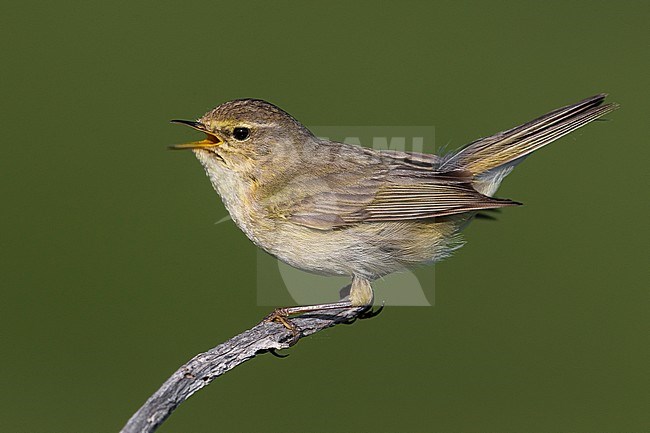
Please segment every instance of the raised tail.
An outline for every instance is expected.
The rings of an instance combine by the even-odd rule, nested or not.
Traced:
[[[520,162],[529,154],[567,134],[618,108],[617,103],[603,104],[606,94],[599,94],[574,104],[560,108],[529,122],[515,128],[498,133],[492,136],[479,139],[466,145],[456,152],[445,157],[440,169],[465,169],[474,175],[474,187],[480,192],[489,196],[493,195],[503,178]]]

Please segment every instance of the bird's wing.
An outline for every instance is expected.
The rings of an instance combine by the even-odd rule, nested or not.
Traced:
[[[301,199],[290,204],[283,213],[288,220],[307,227],[323,230],[328,230],[365,222],[420,220],[468,212],[483,209],[488,209],[517,205],[514,201],[494,198],[483,195],[472,187],[470,174],[466,171],[454,170],[446,172],[438,172],[425,162],[415,161],[401,161],[390,156],[388,161],[384,160],[373,169],[370,176],[361,172],[334,172],[320,178],[318,187],[305,185],[305,193]]]

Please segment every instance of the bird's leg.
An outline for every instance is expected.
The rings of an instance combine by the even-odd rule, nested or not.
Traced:
[[[352,304],[365,307],[363,311],[356,317],[347,322],[351,324],[357,319],[368,319],[376,316],[383,310],[384,304],[383,304],[374,312],[372,308],[374,297],[374,293],[369,280],[363,278],[355,277],[350,287],[349,298]]]
[[[359,277],[355,276],[352,281],[349,298],[350,302],[355,306],[361,306],[368,307],[372,306],[374,298],[374,293],[369,280]]]
[[[285,307],[276,309],[263,320],[269,322],[277,322],[281,324],[291,331],[294,336],[294,345],[300,335],[300,330],[296,325],[289,321],[289,316],[310,312],[363,307],[363,311],[359,317],[362,318],[373,317],[381,311],[382,307],[376,312],[372,312],[366,317],[366,313],[371,309],[374,296],[370,283],[367,279],[355,276],[350,287],[350,293],[348,299],[332,303],[327,303],[303,306]]]
[[[270,322],[276,322],[281,324],[291,332],[293,336],[290,346],[294,345],[297,342],[301,335],[301,331],[294,323],[289,320],[289,316],[299,314],[317,311],[350,308],[354,307],[350,301],[339,301],[341,302],[319,304],[303,306],[285,307],[275,309],[272,313],[267,316],[263,321]]]

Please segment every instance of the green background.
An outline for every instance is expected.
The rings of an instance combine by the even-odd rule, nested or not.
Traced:
[[[109,2],[4,2],[0,9],[1,173],[0,431],[14,433],[115,432],[174,369],[195,355],[253,325],[270,310],[256,304],[256,249],[232,223],[213,224],[227,214],[191,153],[167,152],[164,146],[197,138],[191,131],[166,123],[171,118],[195,118],[221,102],[238,97],[264,97],[287,110],[307,125],[435,125],[437,143],[456,147],[596,93],[608,92],[623,108],[532,156],[507,179],[498,195],[523,201],[527,206],[503,211],[498,222],[477,221],[465,232],[469,244],[435,269],[435,307],[389,308],[375,319],[329,330],[300,342],[284,360],[265,355],[234,370],[191,398],[161,427],[160,432],[348,431],[353,432],[640,432],[649,430],[648,197],[648,2],[475,2],[325,3],[122,2]]]

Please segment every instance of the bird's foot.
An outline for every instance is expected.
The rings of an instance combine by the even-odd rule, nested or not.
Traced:
[[[289,342],[289,346],[293,346],[297,343],[301,336],[301,331],[294,323],[289,320],[289,316],[291,313],[288,308],[278,308],[272,312],[272,313],[265,317],[264,322],[274,322],[278,323],[282,325],[291,332],[292,336],[291,340]]]
[[[360,314],[347,320],[341,323],[348,325],[355,323],[357,319],[361,320],[368,319],[375,317],[381,313],[386,303],[382,301],[382,305],[375,310],[372,305],[368,305]]]
[[[373,308],[373,306],[369,306],[367,310],[363,311],[358,317],[360,320],[369,319],[378,316],[383,310],[385,305],[385,301],[382,301],[382,304],[376,309]]]

